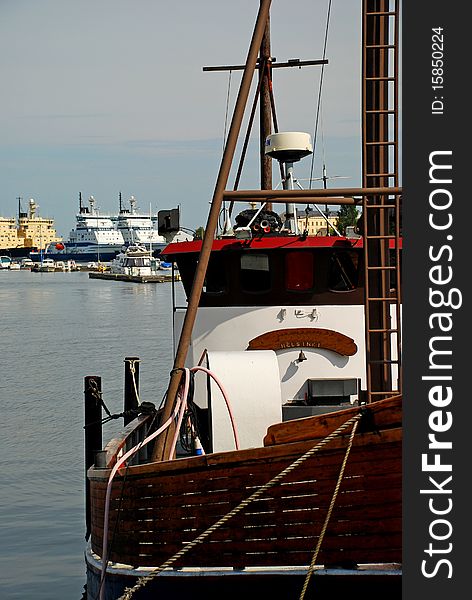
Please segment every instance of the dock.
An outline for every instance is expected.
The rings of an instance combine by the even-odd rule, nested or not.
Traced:
[[[146,275],[133,275],[119,274],[107,272],[97,272],[89,272],[89,278],[93,279],[97,279],[121,281],[139,283],[160,283],[171,282],[173,279],[172,274]],[[175,273],[174,278],[175,281],[180,281],[180,275]]]

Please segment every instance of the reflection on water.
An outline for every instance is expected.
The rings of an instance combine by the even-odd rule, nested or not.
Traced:
[[[0,301],[2,325],[2,357],[0,387],[0,400],[3,418],[0,459],[2,482],[0,489],[0,528],[2,532],[0,590],[1,600],[80,600],[85,579],[84,551],[83,380],[86,375],[101,375],[105,402],[112,412],[122,412],[124,356],[141,357],[140,388],[142,399],[159,403],[166,388],[167,378],[162,376],[170,371],[172,365],[171,284],[137,284],[89,279],[87,273],[34,273],[26,272],[0,272]],[[117,423],[113,423],[104,428],[105,439]],[[179,304],[183,305],[184,293],[179,289]]]

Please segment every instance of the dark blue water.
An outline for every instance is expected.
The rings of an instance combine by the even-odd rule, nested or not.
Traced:
[[[0,599],[8,600],[80,600],[85,582],[84,542],[83,381],[86,375],[101,375],[105,402],[112,412],[121,412],[123,403],[124,357],[140,356],[140,399],[159,403],[166,388],[172,363],[171,284],[137,284],[89,279],[86,272],[62,273],[40,273],[0,271],[1,349],[0,384],[1,427],[0,446]],[[118,426],[116,421],[104,429],[104,439]],[[182,299],[180,286],[177,296]]]

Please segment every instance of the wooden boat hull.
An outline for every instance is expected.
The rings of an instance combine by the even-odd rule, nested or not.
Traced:
[[[299,598],[306,575],[306,568],[298,567],[271,569],[182,569],[165,571],[132,597],[141,600],[155,600],[169,594],[174,598],[191,598],[195,600],[208,600],[208,598],[220,598],[240,600],[245,597],[250,599],[269,597],[273,600],[286,600],[290,598]],[[306,600],[310,599],[352,597],[358,595],[367,600],[378,600],[380,593],[383,600],[398,600],[401,596],[401,571],[398,564],[389,565],[366,565],[357,569],[334,569],[316,568],[305,596]],[[104,600],[115,600],[121,596],[126,588],[131,588],[146,571],[112,566],[107,569]],[[100,564],[91,553],[87,551],[87,600],[94,600],[99,597],[100,579]]]
[[[126,467],[114,478],[111,496],[108,545],[110,561],[136,567],[158,567],[316,444],[360,409],[354,408],[336,413],[279,424],[269,429],[264,447]],[[327,513],[350,436],[348,430],[342,436],[336,437],[259,498],[250,504],[176,562],[173,568],[291,569],[293,574],[310,564]],[[383,564],[401,563],[401,397],[397,397],[371,404],[355,436],[339,491],[317,561],[318,565],[349,569],[370,563]],[[92,528],[91,549],[99,558],[102,551],[105,498],[109,469],[93,469],[89,470]]]

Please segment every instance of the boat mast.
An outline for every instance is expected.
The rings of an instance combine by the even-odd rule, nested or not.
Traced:
[[[272,159],[265,154],[265,141],[272,132],[271,101],[270,93],[271,79],[271,65],[272,59],[271,55],[270,32],[270,14],[267,21],[260,49],[259,60],[260,100],[260,161],[261,189],[272,189]],[[267,210],[272,210],[272,206],[270,203],[266,205]]]
[[[165,423],[172,415],[190,343],[193,328],[200,299],[215,233],[226,187],[248,97],[259,51],[269,15],[271,0],[261,0],[257,18],[251,41],[228,135],[214,191],[198,263],[191,291],[179,341],[160,423]],[[171,425],[157,441],[153,454],[152,460],[166,460],[171,458],[170,453],[175,426]]]

